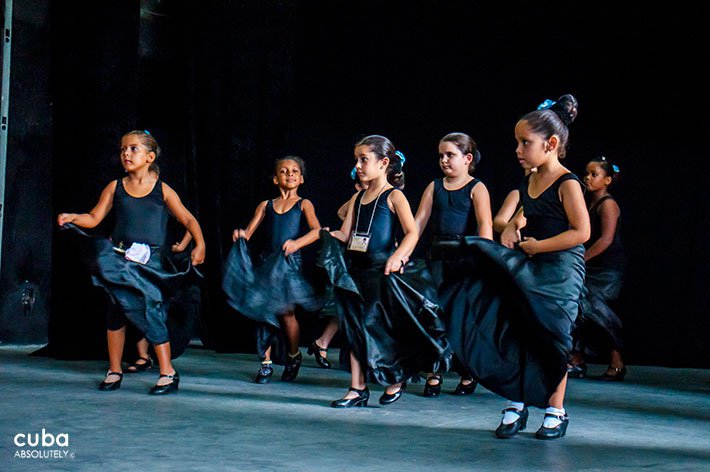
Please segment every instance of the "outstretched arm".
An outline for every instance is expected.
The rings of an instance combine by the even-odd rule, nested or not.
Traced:
[[[301,237],[295,240],[288,240],[283,244],[282,249],[285,255],[287,256],[312,243],[318,239],[321,227],[313,205],[309,200],[305,199],[301,203],[301,208],[308,224],[310,229],[310,231]]]
[[[182,203],[176,192],[166,184],[162,182],[163,188],[163,193],[165,202],[168,208],[178,221],[183,224],[192,236],[195,242],[195,247],[191,254],[191,260],[193,265],[197,265],[204,262],[205,254],[205,243],[201,228],[197,220]]]
[[[60,213],[57,218],[57,223],[61,226],[67,223],[72,223],[79,227],[88,228],[93,228],[100,224],[112,208],[113,199],[117,183],[113,181],[104,188],[97,204],[89,213],[78,214],[74,213]]]

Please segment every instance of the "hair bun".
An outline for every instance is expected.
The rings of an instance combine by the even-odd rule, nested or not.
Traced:
[[[559,98],[556,102],[549,106],[549,109],[555,112],[560,118],[567,127],[576,119],[578,112],[578,103],[575,97],[570,94],[565,94]]]

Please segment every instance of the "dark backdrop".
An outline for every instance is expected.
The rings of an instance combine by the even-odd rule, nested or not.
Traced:
[[[622,209],[622,234],[631,265],[618,309],[625,322],[628,363],[708,367],[708,250],[702,241],[710,226],[704,182],[708,167],[700,138],[700,105],[705,97],[695,59],[702,50],[696,12],[664,9],[623,12],[610,3],[539,4],[534,7],[483,7],[474,2],[361,2],[345,6],[326,1],[123,1],[50,3],[52,68],[49,78],[53,108],[53,212],[89,210],[108,181],[121,175],[116,152],[121,133],[134,128],[149,129],[163,146],[162,173],[199,219],[207,238],[206,287],[199,335],[216,350],[249,350],[251,328],[226,309],[218,284],[232,229],[245,226],[258,202],[275,194],[270,178],[272,160],[289,153],[305,158],[308,169],[302,194],[313,201],[323,225],[337,226],[336,208],[352,194],[352,146],[361,135],[386,134],[407,155],[405,192],[415,209],[426,183],[440,175],[436,157],[437,141],[449,131],[466,131],[478,142],[483,156],[478,175],[490,189],[494,211],[523,175],[514,155],[513,129],[517,118],[545,99],[572,92],[580,102],[579,118],[572,126],[567,165],[580,175],[587,161],[601,153],[619,162],[623,179],[611,189]],[[77,357],[103,352],[102,301],[56,235],[51,264],[52,283],[49,346],[56,356]]]

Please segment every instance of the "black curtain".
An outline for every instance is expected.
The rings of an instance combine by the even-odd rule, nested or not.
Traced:
[[[121,133],[137,127],[150,129],[163,148],[162,175],[197,216],[207,237],[206,290],[199,334],[211,349],[251,350],[251,326],[227,308],[218,284],[233,228],[246,226],[258,202],[276,194],[270,179],[273,159],[291,153],[305,158],[308,172],[301,194],[312,200],[323,225],[337,226],[336,210],[352,193],[352,146],[361,135],[386,134],[407,155],[405,192],[415,210],[426,183],[440,176],[436,155],[437,142],[446,132],[465,131],[476,139],[484,156],[477,173],[490,189],[494,211],[523,175],[514,157],[513,129],[517,118],[545,99],[572,92],[580,101],[580,114],[572,129],[567,165],[580,176],[587,161],[601,153],[619,162],[623,179],[611,189],[622,209],[622,234],[631,266],[618,308],[625,323],[628,363],[707,367],[710,352],[702,334],[708,330],[708,250],[702,241],[710,226],[704,182],[709,166],[693,137],[703,136],[697,109],[703,94],[696,63],[680,58],[700,51],[699,29],[688,27],[678,36],[675,25],[693,25],[693,12],[663,10],[625,13],[612,4],[569,4],[510,11],[473,2],[358,2],[349,6],[325,1],[187,1],[72,2],[83,14],[61,2],[53,3],[54,212],[89,210],[105,184],[122,173],[114,154]],[[99,299],[58,241],[54,248],[50,343],[63,352],[80,341],[102,350],[104,324]]]

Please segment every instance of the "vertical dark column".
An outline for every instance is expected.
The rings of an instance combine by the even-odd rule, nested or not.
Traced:
[[[138,70],[139,1],[114,0],[98,2],[90,1],[52,2],[52,65],[51,78],[54,126],[53,164],[54,206],[50,220],[60,212],[87,212],[95,205],[102,190],[110,181],[123,175],[117,155],[121,134],[136,127]],[[88,273],[71,249],[65,238],[54,235],[52,306],[49,329],[49,352],[56,357],[81,358],[105,355],[105,296],[91,285]],[[109,219],[94,232],[107,234],[111,223]]]
[[[51,163],[52,158],[51,137],[52,121],[48,79],[50,67],[49,34],[49,1],[14,0],[13,5],[12,42],[9,106],[7,160],[5,187],[2,266],[0,284],[0,342],[33,343],[46,341],[51,272],[51,196],[52,192]]]

